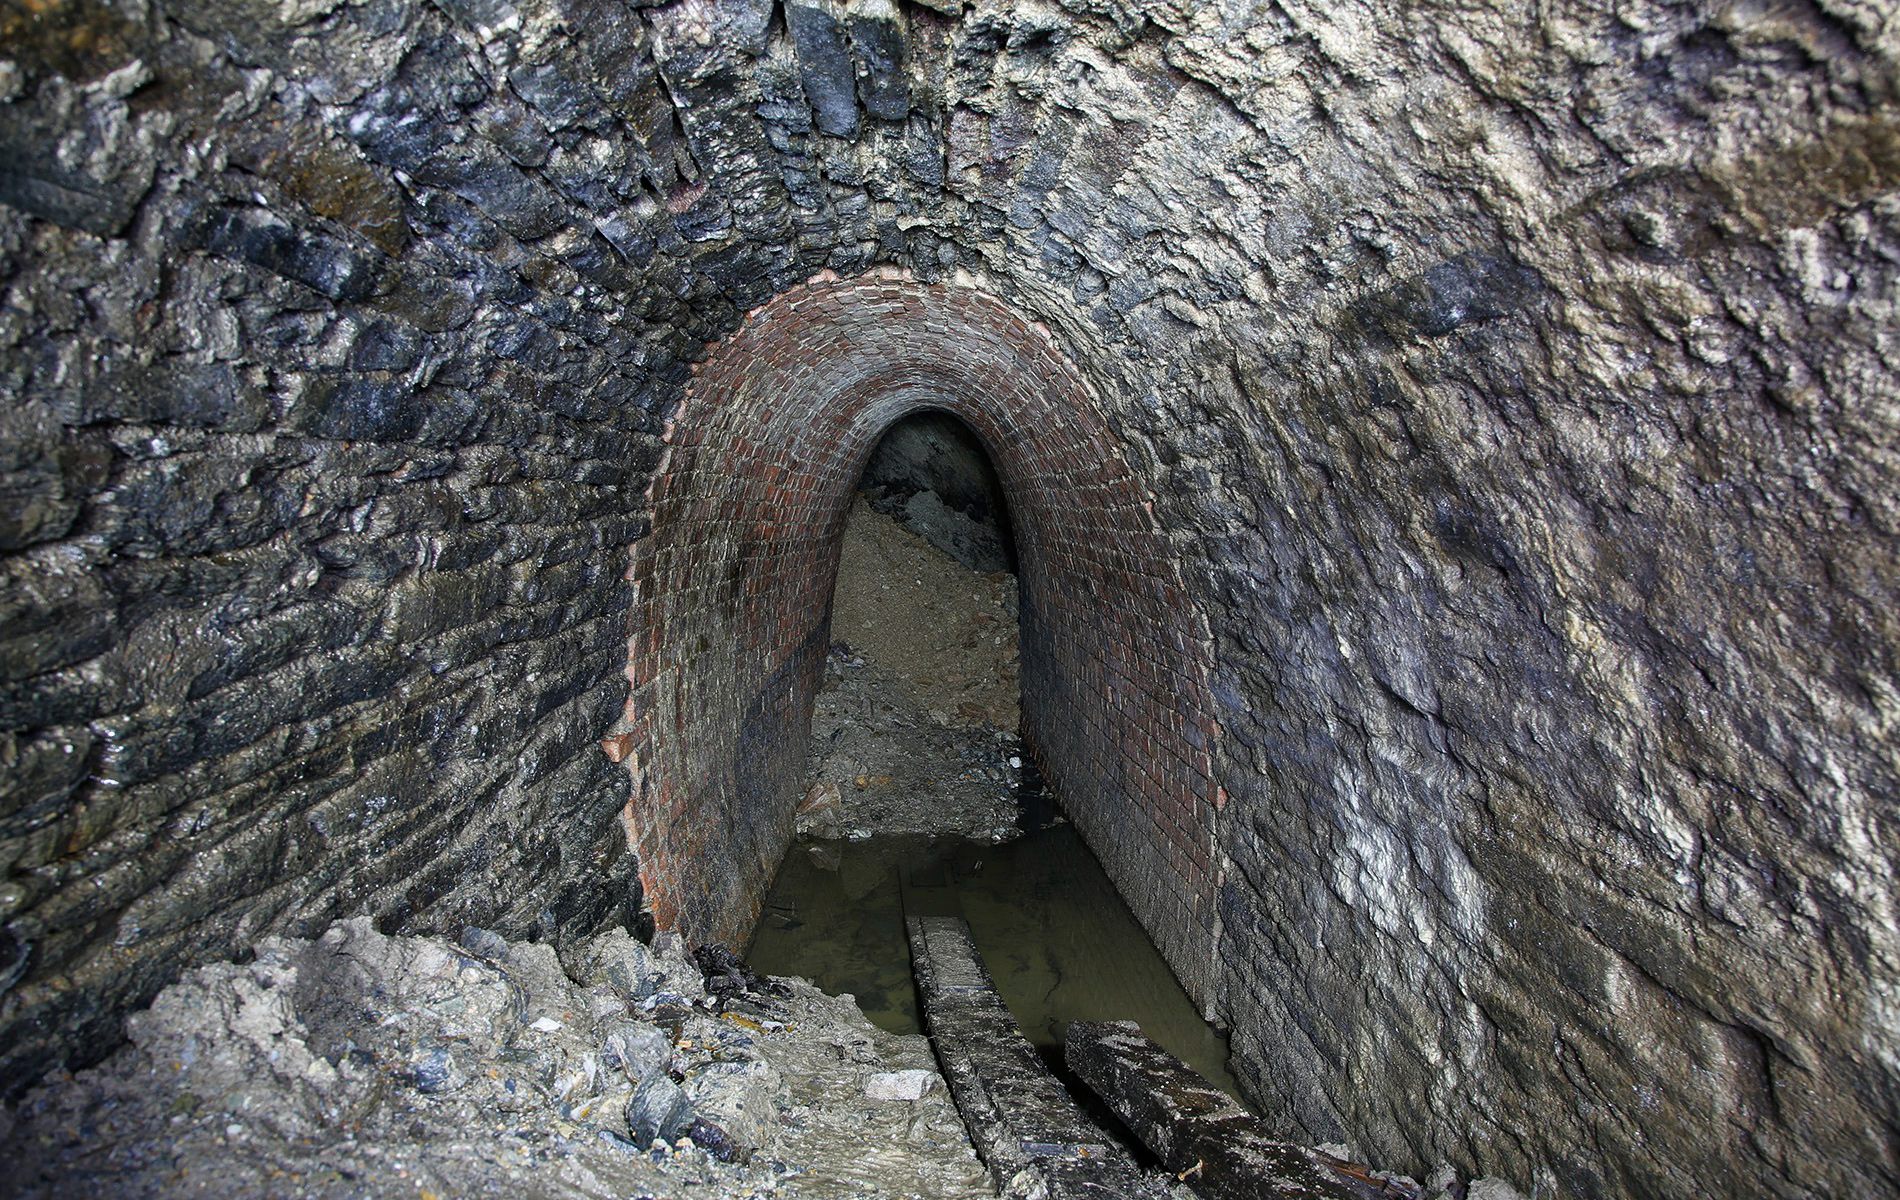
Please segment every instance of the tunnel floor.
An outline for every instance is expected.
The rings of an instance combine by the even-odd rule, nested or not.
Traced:
[[[1238,1089],[1224,1067],[1228,1048],[1220,1034],[1202,1019],[1072,826],[1060,821],[998,845],[953,837],[891,836],[844,843],[801,842],[783,864],[747,958],[763,974],[807,977],[827,993],[850,993],[873,1023],[892,1033],[921,1032],[903,921],[905,915],[960,915],[968,921],[999,990],[1033,1044],[1054,1060],[1069,1021],[1129,1021],[1236,1099]]]
[[[827,992],[850,992],[873,1022],[893,1033],[920,1032],[903,922],[905,915],[960,915],[968,921],[1002,995],[1035,1046],[1054,1059],[1069,1021],[1130,1020],[1231,1095],[1239,1093],[1225,1069],[1226,1043],[1201,1017],[1090,851],[1034,776],[1011,732],[1016,722],[1016,637],[1013,576],[972,570],[888,516],[860,502],[850,514],[834,603],[833,648],[814,716],[810,791],[798,841],[782,864],[747,957],[762,974],[806,976]]]
[[[1001,571],[974,571],[885,514],[860,501],[848,516],[833,603],[832,644],[814,710],[807,767],[811,787],[799,825],[800,833],[847,837],[902,833],[955,833],[984,841],[1014,836],[1017,825],[1010,758],[1020,759],[1015,734],[1019,722],[1015,578]]]

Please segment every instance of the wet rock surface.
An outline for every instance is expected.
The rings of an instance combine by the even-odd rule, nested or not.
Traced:
[[[1900,941],[1894,909],[1897,448],[1892,334],[1900,276],[1895,21],[1881,3],[1139,3],[791,6],[712,0],[632,7],[577,0],[254,5],[168,0],[148,6],[25,5],[0,15],[0,941],[0,1074],[7,1090],[110,1049],[122,1016],[192,965],[362,910],[403,929],[573,938],[640,916],[637,868],[618,819],[630,778],[595,751],[620,717],[631,594],[622,577],[669,411],[700,349],[798,279],[894,263],[929,281],[965,272],[1057,329],[1102,394],[1182,561],[1217,664],[1221,1011],[1254,1099],[1288,1130],[1600,1196],[1886,1194],[1900,1187],[1891,1116],[1900,1106]]]
[[[458,945],[431,938],[385,937],[360,918],[333,927],[316,940],[266,939],[249,962],[199,968],[129,1020],[130,1045],[93,1069],[48,1080],[11,1113],[0,1144],[9,1166],[0,1194],[25,1197],[164,1196],[395,1197],[503,1194],[557,1197],[911,1197],[962,1200],[991,1194],[921,1038],[889,1036],[870,1025],[849,999],[826,996],[801,981],[752,980],[752,989],[710,997],[700,967],[675,938],[652,951],[616,929],[574,951],[570,977],[551,947],[473,930]]]

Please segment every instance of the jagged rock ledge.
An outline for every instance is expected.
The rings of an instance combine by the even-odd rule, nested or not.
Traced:
[[[249,962],[212,964],[189,973],[127,1022],[130,1043],[92,1070],[52,1075],[0,1120],[0,1155],[19,1168],[0,1181],[0,1194],[26,1197],[109,1196],[399,1197],[510,1194],[551,1197],[857,1196],[978,1197],[992,1194],[922,1037],[889,1035],[872,1026],[849,997],[829,997],[802,980],[758,981],[720,950],[690,955],[678,937],[660,936],[652,950],[617,928],[584,943],[563,962],[552,947],[469,929],[459,945],[437,938],[384,936],[362,917],[334,925],[315,940],[265,938]]]

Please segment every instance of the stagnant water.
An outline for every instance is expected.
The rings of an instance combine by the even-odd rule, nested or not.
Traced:
[[[1239,1095],[1224,1066],[1228,1047],[1197,1011],[1071,824],[1055,822],[1003,844],[981,844],[958,838],[885,837],[851,842],[800,842],[783,862],[747,958],[759,972],[808,977],[827,992],[853,994],[871,1021],[895,1033],[921,1032],[903,922],[904,914],[964,916],[998,988],[1030,1040],[1052,1061],[1059,1061],[1062,1034],[1072,1020],[1133,1020],[1152,1038],[1234,1097]]]

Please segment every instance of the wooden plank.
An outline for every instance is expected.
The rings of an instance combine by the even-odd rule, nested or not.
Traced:
[[[1169,1195],[1162,1180],[1141,1171],[1122,1148],[1087,1117],[1043,1063],[994,988],[964,921],[954,917],[911,917],[907,922],[914,972],[917,978],[928,1032],[958,1108],[1000,1192],[1007,1198],[1045,1196],[1050,1200],[1158,1200]]]
[[[1168,1168],[1208,1200],[1412,1200],[1417,1190],[1373,1176],[1367,1168],[1336,1159],[1317,1150],[1273,1139],[1253,1116],[1179,1060],[1146,1037],[1134,1023],[1071,1023],[1065,1037],[1065,1062]]]

